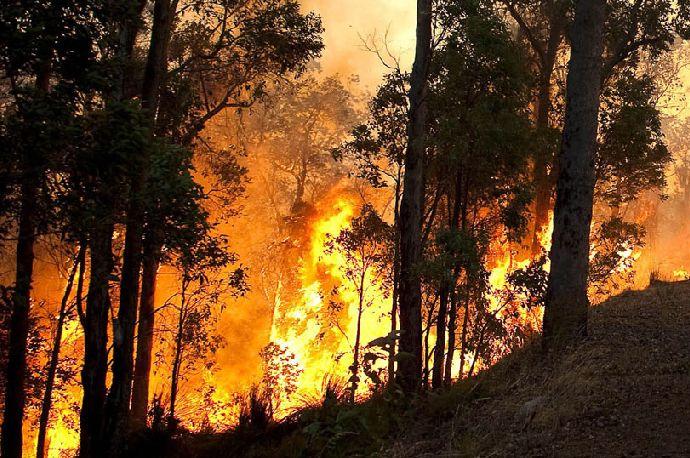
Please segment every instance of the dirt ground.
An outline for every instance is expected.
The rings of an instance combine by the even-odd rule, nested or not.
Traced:
[[[431,423],[413,435],[401,438],[384,455],[390,456],[575,457],[690,457],[690,282],[656,283],[644,291],[626,292],[593,308],[590,315],[590,334],[585,342],[557,356],[546,357],[534,346],[509,357],[478,380],[477,395],[468,405],[459,405],[451,418],[435,424]]]

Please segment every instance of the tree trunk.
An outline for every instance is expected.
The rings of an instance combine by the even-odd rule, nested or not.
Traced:
[[[448,270],[448,276],[442,288],[441,302],[439,309],[439,323],[437,323],[437,335],[443,336],[446,330],[445,317],[448,302],[450,299],[450,309],[448,313],[448,354],[440,354],[439,369],[436,369],[436,360],[434,378],[432,382],[436,389],[443,384],[450,385],[455,343],[455,335],[457,324],[457,302],[456,293],[457,281],[461,267],[460,262],[456,259]],[[452,233],[456,235],[462,215],[462,225],[464,231],[465,221],[465,214],[463,178],[463,170],[461,166],[456,172],[453,195],[449,195],[449,201],[452,197],[453,206],[451,211],[449,203],[449,211],[450,215],[449,228]],[[445,338],[440,346],[445,346]],[[443,361],[444,355],[447,359]]]
[[[91,270],[86,312],[84,318],[85,349],[84,364],[82,371],[83,399],[80,417],[80,457],[100,457],[114,454],[110,447],[120,445],[113,426],[120,424],[121,417],[118,403],[123,396],[124,385],[123,381],[127,373],[125,338],[131,323],[132,330],[136,314],[136,307],[133,318],[129,305],[133,294],[136,298],[137,291],[132,291],[132,286],[138,289],[138,277],[135,285],[132,273],[138,255],[131,245],[136,242],[134,235],[127,230],[121,283],[120,288],[121,292],[119,316],[113,323],[114,333],[113,380],[110,396],[106,387],[106,378],[108,366],[108,314],[110,310],[109,281],[113,267],[112,238],[114,227],[112,208],[102,208],[100,218],[92,229],[90,245],[91,257]],[[107,96],[106,105],[125,100],[134,96],[136,91],[130,90],[129,66],[132,62],[136,40],[141,24],[141,16],[148,0],[127,0],[127,15],[121,22],[109,24],[118,30],[118,41],[115,48],[119,64],[119,82]],[[127,212],[128,224],[134,216]],[[132,182],[131,187],[136,188],[136,182]],[[133,188],[130,193],[136,194]]]
[[[546,133],[550,126],[550,121],[552,89],[551,81],[556,61],[556,57],[565,31],[566,17],[563,4],[560,8],[553,6],[553,13],[549,19],[550,26],[548,39],[544,51],[543,61],[539,67],[539,79],[537,101],[537,110],[536,127],[538,131]],[[538,255],[542,249],[539,237],[548,221],[549,210],[551,209],[552,183],[549,176],[548,166],[553,164],[553,158],[549,154],[546,143],[537,152],[534,165],[535,205],[534,225],[532,234],[531,251],[532,256]]]
[[[7,366],[5,399],[1,443],[1,456],[9,458],[21,458],[23,445],[22,436],[22,427],[25,403],[25,383],[27,363],[27,346],[29,331],[30,294],[33,274],[36,214],[36,201],[38,193],[39,181],[36,170],[27,165],[21,184],[21,203],[16,254],[16,272],[15,287],[12,296],[12,309],[9,332],[9,350]]]
[[[77,270],[81,268],[85,258],[86,247],[82,245],[79,249],[62,298],[56,328],[56,333],[54,337],[45,385],[43,400],[42,401],[37,441],[36,458],[43,458],[45,455],[45,442],[52,401],[52,394],[58,365],[63,329],[64,321],[68,313],[68,302],[72,289]]]
[[[158,110],[160,89],[166,77],[168,62],[168,50],[171,37],[172,27],[176,12],[178,0],[156,0],[154,6],[154,12],[151,38],[142,87],[142,106],[153,125]]]
[[[85,315],[84,338],[85,349],[82,373],[83,399],[80,417],[80,458],[99,458],[105,455],[103,432],[104,424],[104,412],[106,393],[106,377],[108,365],[108,315],[111,305],[109,293],[109,279],[113,269],[112,246],[113,222],[98,221],[92,231],[90,243],[90,276]]]
[[[431,357],[432,352],[429,345],[430,332],[432,325],[432,321],[433,315],[431,309],[427,315],[427,319],[423,334],[424,334],[423,353],[423,368],[422,387],[426,389],[429,385],[429,379],[430,371],[429,364]],[[434,304],[436,300],[434,297]]]
[[[178,332],[176,338],[175,351],[171,379],[170,408],[169,412],[168,425],[173,425],[175,422],[175,413],[178,390],[179,371],[182,359],[183,348],[182,331],[182,327],[184,324],[184,315],[181,310],[178,323]]]
[[[175,418],[175,413],[178,390],[178,386],[180,370],[184,348],[184,337],[183,335],[185,322],[187,314],[187,290],[190,282],[185,271],[183,275],[181,286],[181,296],[180,311],[178,319],[178,324],[175,342],[175,350],[171,378],[170,408],[168,420],[168,426],[172,429],[176,423]]]
[[[142,195],[148,179],[151,159],[149,154],[143,153],[140,162],[132,174],[127,218],[117,325],[114,332],[113,381],[108,395],[107,416],[107,434],[112,436],[111,441],[113,448],[119,448],[128,426],[133,375],[134,332],[136,324],[142,250],[143,225],[145,213],[144,204]],[[167,69],[167,52],[173,14],[171,0],[155,0],[154,16],[149,50],[142,89],[142,105],[150,120],[149,124],[152,130],[158,103],[160,86]],[[113,449],[110,454],[117,455],[118,451]]]
[[[404,190],[401,205],[401,244],[400,313],[400,354],[397,376],[398,382],[405,391],[413,392],[421,389],[422,350],[421,307],[421,281],[416,269],[422,257],[421,229],[423,222],[424,182],[424,167],[426,143],[426,125],[428,110],[428,76],[431,54],[432,29],[431,25],[432,17],[431,0],[417,0],[417,32],[416,54],[411,77],[409,125],[408,130],[408,143],[405,158]]]
[[[394,210],[394,235],[393,278],[393,285],[391,311],[391,329],[390,336],[391,338],[389,350],[387,372],[388,370],[388,384],[392,385],[394,380],[395,366],[395,360],[397,340],[395,334],[397,330],[397,320],[399,295],[400,263],[400,238],[399,221],[400,179],[396,182]]]
[[[466,295],[464,303],[464,310],[462,327],[461,334],[460,362],[460,366],[458,372],[458,380],[462,380],[464,372],[464,367],[466,358],[467,346],[467,342],[469,323],[469,311],[470,301],[469,288],[467,288]]]
[[[450,294],[450,305],[448,319],[448,352],[446,358],[444,372],[444,377],[443,381],[446,386],[450,386],[452,379],[452,366],[455,348],[455,335],[457,327],[457,294],[454,287]],[[456,280],[458,275],[453,275]]]
[[[552,161],[548,154],[547,145],[544,144],[537,153],[534,166],[535,204],[534,226],[532,235],[531,252],[532,256],[538,255],[542,249],[539,237],[548,220],[548,215],[551,208],[551,200],[552,190],[548,170],[548,166]],[[536,127],[538,131],[545,132],[549,127],[549,120],[551,104],[551,79],[555,62],[555,58],[546,63],[547,68],[543,68],[538,90]]]
[[[156,282],[161,250],[161,246],[153,232],[149,231],[144,241],[144,250],[141,294],[137,335],[136,363],[134,373],[131,412],[131,417],[134,427],[141,428],[146,427],[148,408],[149,381],[152,361],[153,338],[155,319],[155,296]]]
[[[599,114],[603,43],[603,26],[605,18],[605,2],[601,0],[579,0],[576,4],[575,22],[571,34],[572,46],[567,85],[566,114],[555,205],[553,242],[550,255],[551,265],[546,296],[543,329],[543,342],[546,349],[557,343],[572,340],[586,335],[588,306],[587,288],[590,227],[592,216],[595,179],[594,162]]]
[[[364,284],[366,273],[366,268],[360,277],[360,283],[358,291],[359,295],[359,300],[357,320],[356,334],[354,348],[354,353],[352,369],[352,379],[351,390],[352,388],[350,402],[354,404],[356,397],[356,392],[359,380],[359,368],[360,366],[359,361],[361,341],[361,322],[364,300]]]
[[[439,310],[436,323],[436,344],[434,350],[434,358],[432,372],[432,388],[437,389],[443,385],[443,380],[445,364],[445,349],[446,343],[445,339],[446,327],[446,317],[448,309],[449,291],[449,287],[448,282],[444,280],[439,293]]]
[[[36,239],[37,198],[39,189],[42,164],[33,164],[25,157],[26,162],[23,166],[21,189],[21,206],[18,224],[18,237],[16,247],[16,262],[15,285],[12,297],[12,312],[10,317],[8,358],[6,367],[5,398],[2,427],[0,434],[0,455],[7,458],[21,458],[23,446],[22,429],[26,396],[24,387],[26,378],[27,356],[27,347],[30,324],[31,291],[33,278],[34,246]],[[37,90],[45,94],[50,91],[51,62],[52,50],[48,50],[41,61],[35,83]]]

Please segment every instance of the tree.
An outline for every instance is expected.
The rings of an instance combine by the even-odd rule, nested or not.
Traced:
[[[131,165],[144,149],[151,148],[150,135],[141,112],[133,102],[111,103],[101,111],[91,115],[85,130],[89,136],[80,165],[82,169],[76,179],[82,182],[81,189],[85,192],[79,199],[83,204],[83,223],[89,235],[90,273],[84,324],[85,351],[82,378],[84,393],[81,414],[81,438],[80,453],[82,457],[103,456],[110,445],[104,436],[105,428],[106,377],[108,366],[108,317],[111,307],[110,287],[113,280],[114,259],[112,243],[114,226],[123,219],[129,192],[128,172]],[[123,337],[119,328],[114,338],[118,339]]]
[[[307,62],[318,54],[322,47],[320,35],[322,29],[319,18],[313,14],[302,14],[297,3],[291,0],[271,0],[265,3],[248,0],[232,3],[211,0],[182,2],[177,10],[173,1],[169,14],[173,16],[170,37],[168,68],[162,78],[164,85],[160,91],[160,101],[154,122],[155,134],[186,148],[193,148],[197,156],[197,163],[225,189],[223,201],[228,203],[243,192],[243,176],[245,172],[228,149],[216,150],[208,140],[198,141],[204,129],[220,113],[248,108],[264,95],[264,88],[272,81],[290,73],[299,74]],[[150,181],[151,190],[146,191],[150,197],[144,219],[142,290],[139,302],[139,336],[134,377],[132,408],[135,425],[145,425],[148,406],[148,383],[151,365],[152,337],[155,324],[154,302],[157,270],[163,259],[163,248],[177,237],[174,229],[168,235],[164,221],[174,222],[180,211],[175,194],[167,195],[159,186],[160,182],[180,183],[176,177],[180,170],[169,166],[171,176]],[[192,169],[192,160],[180,159],[181,163]],[[190,11],[194,12],[183,16],[182,10]],[[223,212],[230,213],[227,205]]]
[[[126,226],[120,287],[120,300],[118,310],[117,328],[114,325],[113,380],[108,394],[106,413],[108,419],[105,434],[112,437],[110,443],[119,448],[129,424],[130,401],[134,372],[133,356],[134,350],[134,337],[139,297],[140,269],[142,262],[143,233],[145,210],[145,204],[142,198],[144,189],[150,173],[153,148],[144,148],[138,161],[134,162],[129,177],[130,183],[125,225]],[[154,5],[153,22],[141,93],[141,105],[149,127],[149,135],[153,136],[153,130],[159,103],[159,94],[168,66],[168,50],[173,22],[177,8],[178,0],[155,0]]]
[[[530,198],[530,189],[526,185],[528,157],[526,153],[535,143],[535,135],[528,118],[530,79],[523,48],[512,40],[504,22],[494,11],[490,2],[460,1],[447,4],[439,13],[447,36],[435,54],[431,83],[431,107],[434,117],[430,122],[432,155],[428,166],[427,183],[441,192],[442,204],[434,227],[435,237],[427,246],[429,286],[437,290],[436,341],[432,374],[432,387],[437,388],[450,381],[458,313],[457,289],[460,275],[465,275],[465,289],[486,290],[481,281],[468,282],[469,278],[478,279],[478,263],[485,264],[485,253],[490,250],[482,241],[489,235],[497,238],[507,235],[508,240],[514,240],[524,232],[526,205]],[[468,318],[470,301],[466,303],[464,317]],[[447,356],[446,360],[446,331],[448,335]],[[462,324],[465,337],[467,323]]]
[[[671,156],[664,142],[659,110],[656,106],[656,88],[650,77],[645,76],[637,77],[630,70],[619,75],[616,81],[602,91],[602,105],[600,117],[600,132],[595,165],[597,184],[595,195],[596,200],[606,202],[616,213],[623,204],[633,201],[645,190],[663,189],[666,183],[665,170],[671,160]]]
[[[579,0],[576,4],[575,20],[571,34],[572,48],[568,74],[566,113],[554,215],[553,243],[550,255],[551,265],[546,295],[543,334],[544,345],[548,348],[587,334],[588,300],[587,294],[589,259],[589,239],[593,205],[595,178],[594,161],[596,146],[602,75],[603,29],[605,18],[605,3],[600,0]]]
[[[397,381],[408,393],[421,389],[422,348],[421,297],[421,280],[416,270],[422,258],[422,233],[424,190],[424,165],[426,153],[426,134],[428,110],[428,77],[430,68],[432,48],[432,0],[417,0],[417,30],[415,59],[410,80],[408,138],[405,162],[404,186],[400,212],[400,304],[400,350],[398,364]]]
[[[81,46],[80,39],[89,40],[95,33],[92,22],[85,19],[92,10],[87,2],[65,2],[57,0],[37,3],[4,5],[0,18],[0,36],[2,60],[2,76],[9,102],[5,107],[3,131],[5,151],[10,164],[4,164],[12,171],[2,186],[3,200],[11,194],[17,206],[3,207],[3,215],[16,222],[17,230],[15,283],[12,292],[12,309],[9,332],[6,395],[0,448],[4,457],[19,457],[22,449],[22,422],[24,415],[27,341],[30,330],[31,289],[33,280],[34,245],[40,232],[46,228],[52,214],[50,205],[44,206],[50,169],[59,169],[60,150],[70,132],[65,123],[69,123],[75,101],[70,88],[84,83],[84,76],[74,72],[72,66],[87,69],[93,56],[90,49]],[[29,133],[16,143],[9,138],[22,133]],[[56,94],[51,94],[54,85],[59,87]],[[13,215],[5,213],[9,209],[16,211]]]
[[[543,227],[548,222],[548,213],[551,208],[553,162],[556,136],[553,130],[554,93],[554,74],[557,69],[559,53],[562,49],[571,20],[571,2],[560,0],[525,1],[501,0],[510,16],[518,26],[521,39],[528,43],[532,56],[532,63],[536,73],[536,107],[535,122],[537,130],[540,134],[542,142],[535,150],[533,161],[533,180],[535,188],[534,209],[534,222],[530,242],[532,255],[538,254],[541,249],[539,237]]]
[[[36,449],[36,458],[44,458],[46,451],[46,437],[52,402],[53,389],[58,366],[61,347],[64,323],[70,312],[69,300],[76,276],[78,271],[77,285],[75,303],[80,302],[83,289],[83,279],[85,271],[86,251],[86,245],[80,244],[77,255],[75,257],[72,268],[68,277],[67,284],[60,305],[54,338],[47,372],[39,423],[39,428]]]
[[[172,332],[172,351],[173,355],[170,382],[169,427],[174,428],[177,422],[175,415],[181,378],[189,375],[197,361],[206,359],[209,354],[213,354],[223,343],[223,337],[212,333],[212,326],[218,315],[215,310],[226,294],[237,295],[246,292],[245,272],[240,268],[227,275],[219,270],[234,261],[234,255],[222,246],[223,239],[214,238],[200,226],[202,236],[194,235],[189,244],[182,250],[176,262],[179,267],[180,281],[179,300],[169,301],[167,305],[174,310],[175,322]]]
[[[331,237],[326,243],[327,253],[337,252],[343,255],[346,261],[343,274],[350,284],[345,286],[355,290],[358,298],[356,329],[353,347],[353,362],[350,368],[351,373],[350,382],[350,402],[354,403],[357,389],[360,381],[361,355],[361,339],[362,315],[365,308],[371,306],[371,300],[367,295],[371,288],[380,288],[385,279],[390,244],[392,235],[390,226],[383,221],[370,204],[365,204],[357,217],[352,220],[350,227]]]
[[[403,164],[406,145],[406,133],[405,129],[409,109],[406,94],[406,83],[408,76],[396,71],[388,75],[369,105],[369,118],[366,123],[356,126],[352,131],[353,138],[333,151],[334,158],[339,161],[350,162],[354,165],[357,177],[368,181],[371,186],[377,189],[392,187],[393,197],[393,251],[391,309],[391,331],[388,337],[388,381],[391,385],[394,380],[398,325],[397,326],[399,294],[400,260],[400,204],[404,171]]]
[[[519,30],[521,39],[528,43],[533,54],[532,63],[538,71],[536,106],[536,126],[542,134],[543,144],[535,151],[533,178],[535,187],[534,224],[532,234],[532,253],[536,254],[540,250],[538,237],[548,218],[558,167],[555,139],[563,122],[559,108],[561,94],[552,92],[558,82],[554,80],[560,57],[569,44],[567,31],[571,26],[573,16],[572,3],[558,0],[547,0],[535,2],[518,0],[514,1],[501,0],[508,14],[515,22]],[[645,55],[656,59],[671,48],[677,32],[683,35],[688,14],[681,2],[636,0],[632,2],[624,1],[608,2],[604,39],[604,58],[602,74],[602,88],[615,86],[617,78],[632,68],[637,68]]]
[[[291,215],[299,214],[305,205],[312,203],[320,190],[326,188],[325,184],[342,174],[328,153],[348,132],[357,118],[356,101],[351,93],[337,77],[326,77],[322,79],[312,75],[305,75],[294,81],[279,84],[272,93],[267,94],[255,113],[250,114],[247,121],[259,125],[251,129],[248,136],[254,150],[267,156],[269,180],[274,181],[290,192],[285,194]]]

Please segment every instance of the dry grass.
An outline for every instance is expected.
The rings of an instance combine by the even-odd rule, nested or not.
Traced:
[[[435,431],[436,441],[414,439],[414,435],[401,436],[391,448],[390,455],[398,457],[429,456],[489,456],[493,457],[566,456],[690,456],[690,412],[687,408],[690,396],[690,282],[668,283],[657,281],[645,291],[624,293],[592,309],[590,337],[585,342],[558,355],[544,356],[533,346],[511,356],[478,379],[480,397],[466,401],[454,422],[446,422]]]

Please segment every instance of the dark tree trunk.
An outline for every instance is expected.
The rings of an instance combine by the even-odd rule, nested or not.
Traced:
[[[10,318],[8,354],[5,385],[5,399],[2,428],[0,435],[0,455],[7,458],[21,458],[23,444],[22,429],[26,396],[25,385],[27,362],[27,347],[30,323],[31,290],[33,278],[34,246],[36,239],[37,198],[39,190],[42,165],[32,163],[29,158],[25,158],[26,162],[23,167],[21,187],[21,206],[18,224],[18,237],[16,247],[16,262],[15,285],[12,297],[12,310]],[[43,58],[35,83],[36,88],[43,93],[48,93],[50,89],[51,61],[52,49]]]
[[[450,289],[447,281],[445,281],[439,292],[439,310],[436,322],[436,344],[434,350],[434,358],[432,372],[432,388],[437,389],[443,385],[443,380],[445,364],[445,349],[446,343],[445,339],[448,304]]]
[[[595,182],[594,160],[597,134],[602,66],[603,38],[603,28],[605,17],[605,2],[601,0],[579,0],[576,4],[575,21],[571,34],[572,47],[567,84],[566,116],[559,164],[560,168],[557,185],[553,240],[550,256],[551,264],[547,290],[543,329],[543,342],[546,349],[557,343],[586,336],[588,305],[587,289],[590,227],[593,208],[593,194]]]
[[[353,363],[351,369],[352,374],[351,393],[350,402],[354,404],[356,397],[356,392],[359,383],[359,379],[361,336],[361,320],[363,311],[364,299],[364,284],[366,273],[366,268],[361,276],[358,290],[359,298],[356,333],[354,349]]]
[[[178,327],[179,325],[178,333],[176,337],[175,351],[172,371],[171,380],[170,406],[168,424],[172,426],[175,422],[175,412],[177,400],[179,375],[180,367],[182,360],[183,348],[182,331],[182,327],[184,324],[184,315],[182,311],[179,316]]]
[[[423,333],[424,337],[423,348],[423,370],[422,387],[425,388],[429,386],[430,367],[429,366],[430,361],[433,351],[430,347],[429,342],[430,336],[430,332],[432,327],[433,311],[434,310],[430,309],[427,315],[426,325]],[[437,298],[434,298],[433,304],[435,304]]]
[[[9,351],[7,367],[5,399],[1,443],[1,456],[11,458],[21,458],[23,445],[22,436],[22,427],[25,403],[25,383],[27,363],[27,346],[29,331],[30,296],[33,274],[36,214],[36,201],[38,193],[39,181],[36,170],[27,165],[27,172],[23,176],[21,188],[21,204],[16,255],[16,274],[15,287],[12,296],[12,311],[9,332]]]
[[[175,349],[172,369],[171,380],[170,405],[168,423],[169,427],[173,428],[176,423],[175,418],[175,412],[177,400],[180,369],[182,362],[184,347],[184,338],[183,334],[187,312],[187,300],[186,293],[189,285],[189,281],[186,274],[183,274],[182,285],[180,311],[178,318],[178,325],[175,340]]]
[[[162,246],[159,235],[159,229],[149,214],[149,231],[144,241],[141,292],[137,338],[136,361],[134,371],[131,413],[133,425],[138,428],[146,426],[150,373],[152,360],[153,338],[155,318],[155,296],[157,273],[159,266]],[[160,90],[164,80],[167,63],[168,48],[178,1],[156,1],[154,13],[154,28],[152,32],[152,39],[143,88],[143,104],[153,124],[159,104]]]
[[[393,286],[391,302],[391,331],[390,336],[391,338],[388,357],[388,384],[391,386],[394,380],[396,351],[397,341],[396,337],[399,293],[400,265],[400,232],[399,228],[400,184],[400,179],[396,182],[394,210],[394,245],[393,268]]]
[[[107,412],[107,433],[111,438],[112,447],[111,454],[116,455],[129,425],[130,402],[134,369],[134,332],[136,324],[142,250],[143,225],[145,212],[142,194],[148,179],[151,159],[148,154],[142,154],[142,158],[131,176],[131,186],[127,216],[125,241],[117,325],[114,330],[113,381],[108,395]],[[156,0],[154,7],[154,16],[149,50],[142,89],[142,105],[149,118],[152,130],[158,105],[159,89],[167,68],[167,51],[173,14],[171,0]]]
[[[105,452],[103,440],[104,412],[106,393],[106,377],[108,365],[108,315],[111,305],[109,293],[109,279],[113,268],[112,245],[113,223],[98,221],[91,234],[90,247],[90,277],[86,305],[84,328],[84,340],[85,344],[84,363],[82,371],[83,399],[80,417],[80,458],[99,458],[104,456]]]
[[[63,328],[65,319],[68,314],[68,303],[78,268],[81,273],[83,264],[85,260],[86,247],[81,244],[68,280],[61,302],[51,354],[47,372],[44,392],[39,421],[39,427],[37,439],[36,458],[43,458],[45,455],[45,442],[52,402],[52,395],[59,359]]]
[[[153,338],[155,319],[155,295],[157,274],[161,251],[161,246],[153,230],[149,232],[144,241],[144,250],[142,280],[137,337],[136,362],[134,373],[132,398],[131,415],[133,426],[137,428],[142,428],[146,426],[148,406],[149,383],[152,360]]]
[[[151,39],[142,88],[142,106],[147,113],[152,125],[156,117],[159,103],[160,89],[167,73],[168,59],[168,51],[171,35],[173,22],[176,14],[178,0],[155,0]]]
[[[448,317],[448,350],[445,362],[443,383],[447,386],[450,386],[452,381],[452,366],[456,342],[455,343],[456,335],[455,337],[457,326],[457,293],[453,290],[450,294],[450,305]],[[454,279],[457,279],[457,275],[454,275]]]
[[[534,166],[535,206],[534,225],[532,235],[531,252],[533,256],[539,254],[541,247],[539,237],[548,220],[548,215],[551,208],[551,200],[552,190],[549,178],[548,167],[552,160],[549,156],[546,144],[537,153]],[[551,105],[551,81],[555,60],[555,55],[545,64],[546,68],[542,69],[538,91],[536,128],[543,133],[549,128],[549,120]]]
[[[424,191],[424,170],[426,139],[428,76],[431,54],[432,29],[431,25],[432,17],[431,0],[417,0],[417,35],[416,54],[411,77],[409,126],[408,127],[408,143],[405,158],[404,190],[401,205],[400,224],[401,241],[400,294],[400,357],[398,363],[397,379],[402,388],[409,393],[421,389],[422,350],[421,281],[416,269],[422,257],[422,235]]]
[[[548,222],[549,212],[551,208],[551,198],[552,192],[548,170],[548,165],[551,161],[547,156],[547,151],[541,150],[537,154],[535,161],[533,175],[535,190],[534,224],[532,232],[531,251],[532,256],[538,255],[542,249],[540,241],[540,236],[544,228]],[[548,113],[550,101],[550,84],[540,84],[540,93],[538,106],[537,129],[545,129],[548,127]]]
[[[440,296],[439,311],[437,323],[437,341],[434,359],[434,371],[432,379],[432,388],[440,388],[443,384],[450,385],[452,362],[454,355],[455,337],[457,314],[457,307],[455,297],[455,290],[458,276],[461,266],[457,260],[448,268],[440,290]],[[462,167],[455,174],[454,192],[448,194],[449,204],[449,230],[455,234],[458,229],[459,220],[463,211],[463,178]],[[447,328],[448,334],[448,354],[445,353],[445,334]],[[448,314],[448,323],[446,328],[446,314]],[[450,301],[450,310],[447,309]],[[452,209],[450,205],[452,201]]]
[[[467,347],[467,342],[469,327],[469,314],[470,304],[469,287],[467,287],[466,294],[463,307],[464,311],[463,316],[463,320],[461,333],[460,352],[460,366],[458,372],[458,380],[462,380],[464,373],[464,367],[466,359]]]
[[[564,36],[567,18],[566,11],[567,3],[557,0],[549,4],[550,9],[548,37],[543,48],[535,44],[533,50],[538,56],[539,81],[538,82],[536,127],[538,131],[545,132],[550,126],[552,87],[551,81],[555,66],[558,51]],[[546,144],[538,150],[534,165],[535,207],[534,224],[532,232],[531,251],[533,256],[539,254],[541,247],[539,237],[548,221],[549,210],[551,209],[551,201],[553,184],[549,174],[549,166],[554,167],[553,160]]]
[[[118,437],[113,434],[114,426],[121,423],[119,402],[123,397],[123,390],[129,390],[123,382],[127,373],[125,337],[136,318],[136,297],[138,291],[132,292],[131,284],[138,289],[138,277],[135,283],[132,275],[133,265],[140,256],[131,244],[136,242],[134,235],[127,229],[121,286],[121,299],[119,315],[113,322],[114,333],[113,380],[110,397],[106,385],[108,363],[108,314],[110,310],[109,281],[113,268],[112,237],[114,229],[114,208],[98,208],[101,213],[91,232],[90,249],[91,269],[86,311],[84,315],[85,352],[82,372],[83,396],[82,409],[80,415],[80,457],[101,457],[114,454],[111,445],[119,446]],[[120,23],[110,24],[118,29],[117,57],[120,61],[119,82],[107,97],[106,104],[131,98],[138,91],[133,91],[128,77],[136,40],[141,24],[141,17],[147,0],[127,0],[131,14]],[[128,307],[134,294],[134,318]],[[134,218],[128,210],[127,223]],[[130,187],[135,188],[137,184],[134,180]],[[134,188],[131,194],[136,195]],[[107,194],[108,189],[102,191]]]

